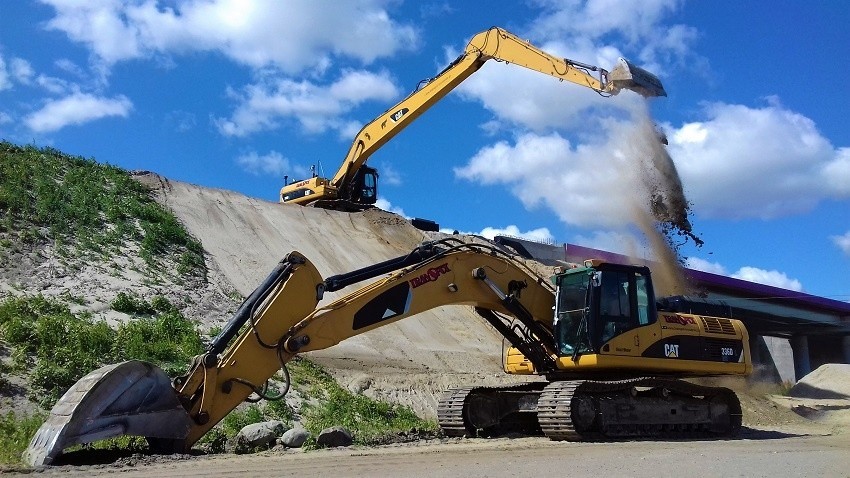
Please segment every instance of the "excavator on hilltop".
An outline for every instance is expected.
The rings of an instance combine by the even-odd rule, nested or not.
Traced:
[[[365,165],[370,156],[427,110],[479,69],[489,60],[515,64],[575,84],[586,87],[602,95],[615,95],[624,89],[632,90],[646,97],[666,96],[666,92],[657,77],[622,58],[611,72],[596,66],[554,56],[500,28],[494,27],[476,35],[470,40],[462,54],[437,75],[402,100],[364,126],[355,137],[341,166],[332,178],[328,179],[315,174],[310,178],[285,184],[280,192],[280,202],[348,211],[358,211],[372,206],[377,200],[378,170]]]
[[[226,415],[255,392],[280,369],[299,354],[331,347],[346,339],[442,305],[470,305],[510,343],[503,366],[506,373],[546,377],[522,384],[492,387],[471,385],[447,391],[437,405],[438,423],[448,436],[486,436],[512,432],[544,435],[558,441],[653,436],[729,436],[741,428],[742,412],[738,397],[728,388],[698,385],[681,379],[687,377],[748,374],[752,371],[747,330],[739,320],[666,311],[663,300],[656,300],[648,267],[590,261],[556,269],[552,278],[544,278],[507,252],[485,244],[470,244],[451,238],[424,243],[406,255],[324,280],[312,263],[298,252],[290,252],[244,303],[203,354],[195,358],[186,375],[171,379],[159,368],[146,362],[130,361],[101,368],[82,378],[59,400],[25,452],[25,460],[33,465],[50,464],[68,447],[120,435],[146,436],[152,449],[167,452],[185,452]],[[375,278],[379,279],[325,305],[319,305],[324,294]]]

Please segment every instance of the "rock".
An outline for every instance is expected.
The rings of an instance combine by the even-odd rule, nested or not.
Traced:
[[[234,438],[232,444],[232,452],[238,454],[250,453],[259,449],[267,449],[274,445],[276,438],[286,431],[285,426],[281,421],[272,421],[262,422],[244,426]]]
[[[285,432],[278,442],[287,447],[294,448],[300,448],[311,435],[307,430],[301,427],[295,427]]]
[[[336,427],[327,428],[321,431],[317,438],[317,443],[319,446],[330,447],[336,447],[349,446],[353,443],[353,439],[351,433],[343,427],[336,426]]]

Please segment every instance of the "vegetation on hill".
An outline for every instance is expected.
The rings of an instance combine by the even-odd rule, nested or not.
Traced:
[[[179,277],[200,277],[204,283],[207,275],[201,243],[190,236],[173,214],[155,201],[150,190],[120,168],[65,154],[50,147],[19,146],[0,140],[0,279],[26,277],[38,268],[48,248],[70,272],[92,264],[109,263],[116,258],[136,259],[155,285],[182,284]],[[9,281],[6,293],[0,287],[0,396],[27,396],[42,408],[28,413],[6,412],[0,415],[0,464],[19,463],[20,455],[52,405],[80,377],[104,365],[134,358],[155,363],[172,377],[184,372],[194,355],[201,353],[208,338],[201,335],[197,325],[170,302],[181,303],[181,295],[157,296],[162,289],[147,289],[147,299],[131,289],[116,294],[108,306],[130,318],[114,328],[87,306],[90,298],[80,296],[81,291],[67,289],[52,296],[42,295],[45,287],[63,279],[47,276],[28,290]],[[228,415],[204,440],[210,450],[218,450],[246,424],[275,418],[291,425],[297,418],[314,434],[328,425],[344,425],[352,431],[358,444],[380,443],[384,437],[412,429],[436,430],[436,423],[420,420],[410,409],[373,400],[344,390],[319,366],[300,359],[291,363],[294,390],[309,402],[298,405],[299,413],[283,400],[245,407]],[[144,448],[143,440],[124,439],[100,443],[97,447]],[[20,269],[23,258],[33,259],[29,269]]]
[[[140,255],[150,267],[157,268],[162,253],[179,251],[179,273],[204,272],[203,248],[197,240],[192,238],[172,214],[155,202],[149,189],[131,178],[126,170],[84,158],[68,155],[49,147],[20,146],[0,141],[0,234],[3,240],[0,246],[11,247],[15,238],[30,244],[42,241],[54,241],[60,255],[109,256],[120,253],[122,247],[129,242],[138,242]]]

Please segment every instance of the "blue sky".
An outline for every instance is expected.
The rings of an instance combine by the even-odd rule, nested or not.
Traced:
[[[669,149],[692,205],[694,229],[706,245],[682,249],[692,267],[842,300],[850,300],[850,134],[846,119],[850,96],[844,84],[850,50],[850,2],[619,0],[440,1],[363,0],[359,1],[112,0],[0,2],[0,139],[46,146],[127,168],[151,170],[172,178],[275,201],[284,175],[303,177],[317,162],[326,176],[334,174],[358,129],[454,59],[474,33],[499,25],[552,53],[610,69],[621,55],[659,75],[670,96],[648,102],[652,121],[668,135]],[[649,247],[627,212],[637,203],[632,142],[642,100],[629,92],[605,100],[589,90],[492,61],[369,159],[381,172],[381,206],[405,215],[435,220],[445,228],[490,235],[499,232],[647,256]]]

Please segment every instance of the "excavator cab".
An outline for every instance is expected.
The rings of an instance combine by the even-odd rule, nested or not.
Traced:
[[[555,277],[557,288],[557,304],[554,324],[557,350],[560,355],[576,357],[588,353],[597,353],[612,339],[632,329],[650,324],[655,321],[656,313],[649,268],[603,263],[595,260],[586,262],[584,267],[569,270]]]
[[[373,205],[377,200],[377,188],[378,174],[377,169],[363,165],[357,172],[352,182],[352,193],[350,197],[351,202],[362,205]]]

